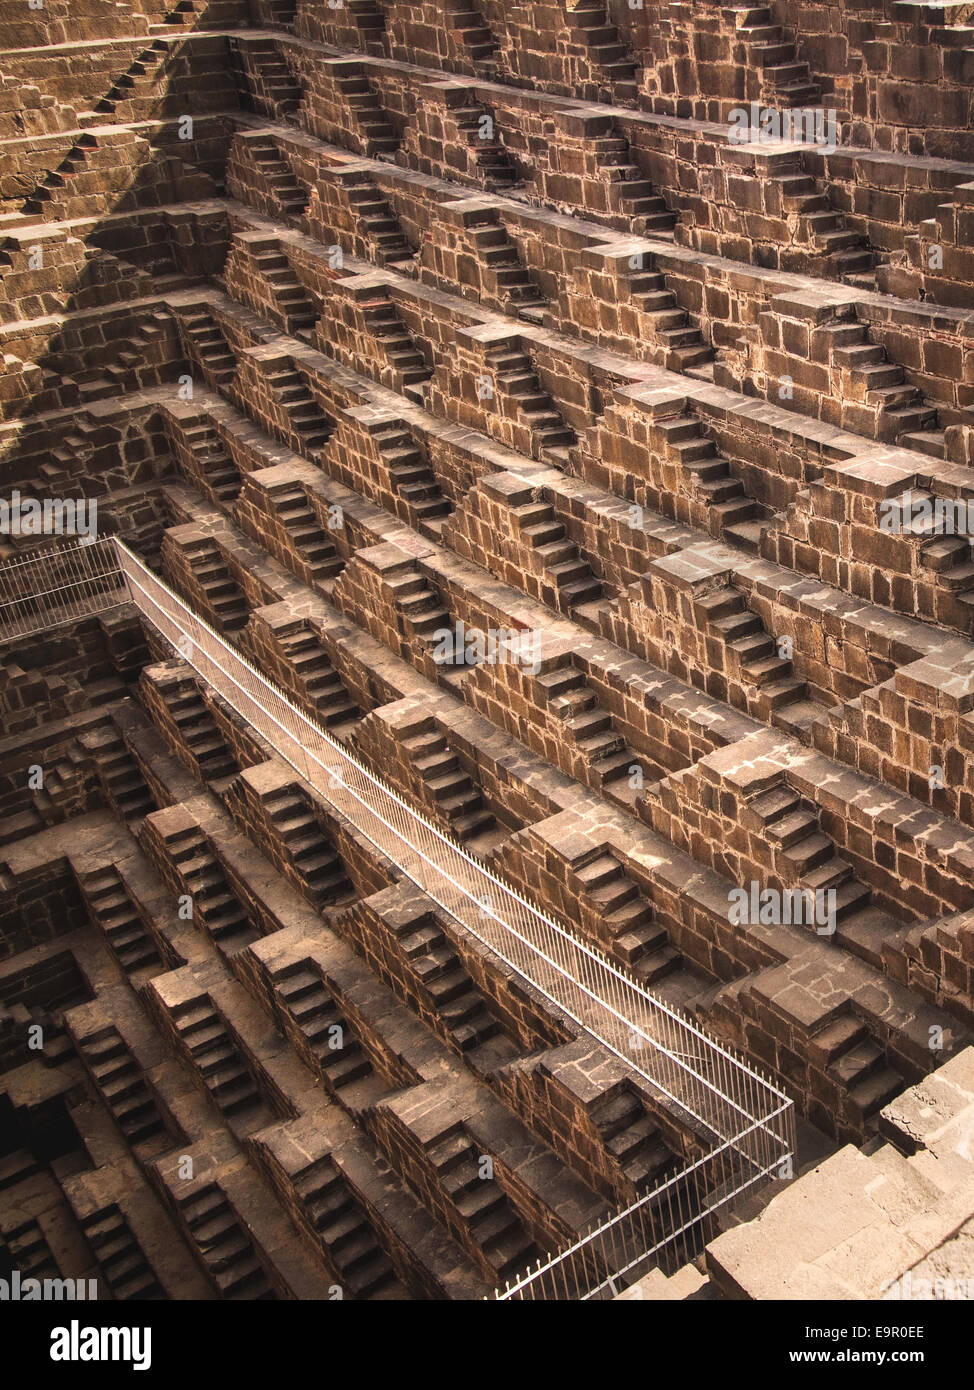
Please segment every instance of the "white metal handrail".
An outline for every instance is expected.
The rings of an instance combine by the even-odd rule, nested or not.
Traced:
[[[121,569],[117,547],[110,538],[92,542],[49,548],[0,564],[0,642],[21,638],[78,620],[117,605],[126,598],[126,581]]]
[[[652,1250],[673,1244],[673,1232],[646,1229],[646,1219],[680,1196],[677,1235],[698,1231],[705,1216],[780,1167],[794,1151],[793,1106],[781,1090],[699,1027],[647,991],[630,974],[560,922],[546,914],[434,824],[294,704],[117,539],[49,553],[0,569],[0,641],[24,629],[39,630],[45,600],[52,600],[52,623],[129,599],[197,672],[311,787],[455,921],[542,996],[629,1067],[660,1099],[681,1114],[707,1155],[557,1258],[588,1280],[591,1261],[612,1263],[619,1230],[629,1222],[636,1247],[650,1241],[618,1265],[619,1271],[644,1261]],[[535,1296],[546,1276],[537,1272],[499,1297]]]

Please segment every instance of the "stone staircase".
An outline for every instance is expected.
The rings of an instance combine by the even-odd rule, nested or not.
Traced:
[[[665,350],[664,366],[669,370],[686,373],[702,380],[712,380],[714,351],[691,320],[689,313],[680,306],[674,293],[667,288],[665,276],[660,272],[634,269],[626,275],[630,303],[639,313],[646,316],[649,337]]]
[[[78,1049],[98,1091],[127,1142],[133,1146],[142,1145],[160,1136],[167,1137],[165,1124],[141,1069],[116,1028],[107,1026],[77,1041]]]
[[[202,781],[217,783],[234,776],[238,769],[236,758],[228,747],[193,675],[182,672],[174,674],[154,674],[151,683],[161,698],[179,739],[189,754]]]
[[[414,251],[406,239],[403,229],[387,199],[381,194],[370,177],[364,175],[357,182],[346,185],[345,191],[350,211],[359,223],[361,232],[367,242],[378,265],[399,269],[412,270]]]
[[[180,1214],[198,1250],[200,1259],[219,1294],[224,1299],[249,1301],[273,1299],[276,1295],[256,1254],[253,1245],[218,1184],[211,1183],[179,1199]]]
[[[235,356],[218,324],[207,310],[177,315],[180,328],[192,359],[199,363],[208,382],[212,382],[219,392],[227,387],[236,375],[237,365]]]
[[[49,344],[43,365],[24,363],[25,370],[38,372],[41,379],[40,387],[27,414],[31,415],[77,408],[84,411],[94,403],[156,386],[172,376],[179,359],[173,321],[168,311],[143,310],[125,335],[109,338],[98,354],[97,365],[79,369],[77,353],[61,350],[62,345],[56,338]],[[138,283],[138,274],[130,270],[127,277],[134,287]]]
[[[62,823],[74,814],[78,805],[87,804],[91,779],[88,761],[79,746],[69,748],[67,758],[45,769],[44,786],[36,788],[25,787],[15,788],[2,798],[0,805],[0,846],[35,833],[50,825]],[[2,691],[4,672],[17,669],[9,660],[0,662],[0,691]],[[7,732],[17,732],[7,717],[3,722]],[[24,727],[35,728],[36,722],[32,721]]]
[[[682,956],[669,945],[665,931],[655,923],[652,907],[635,882],[626,872],[622,861],[609,849],[601,848],[588,854],[572,868],[572,876],[577,883],[586,908],[596,913],[600,926],[600,938],[615,957],[627,965],[644,985],[653,985],[682,966]]]
[[[302,89],[300,83],[296,80],[281,53],[278,43],[269,39],[265,40],[248,40],[246,52],[248,61],[253,65],[258,77],[263,105],[270,108],[264,113],[285,122],[295,118],[302,101]]]
[[[533,363],[527,352],[516,346],[501,344],[487,348],[486,363],[494,381],[497,394],[510,400],[515,406],[519,417],[531,432],[532,456],[564,468],[570,461],[569,449],[578,443],[576,433],[564,421],[551,396],[544,388]]]
[[[554,507],[544,501],[543,497],[512,509],[511,514],[519,539],[533,551],[546,579],[553,587],[553,601],[559,610],[570,614],[581,607],[599,602],[603,596],[602,585],[556,515]]]
[[[510,188],[519,181],[517,168],[512,162],[503,142],[496,133],[496,120],[492,110],[466,97],[463,105],[451,107],[450,114],[455,123],[459,138],[473,152],[476,169],[486,188],[492,190]]]
[[[937,587],[947,591],[968,609],[969,614],[974,611],[974,551],[969,535],[943,535],[931,540],[922,546],[919,557],[920,566],[933,573]],[[935,505],[937,499],[929,493],[916,489],[910,492],[911,502],[915,505],[925,502]]]
[[[449,747],[446,737],[436,726],[403,739],[402,746],[411,766],[426,786],[440,816],[445,819],[456,838],[469,846],[496,830],[496,820],[486,805],[480,789],[462,767],[458,757]]]
[[[453,510],[451,502],[445,497],[438,481],[423,451],[407,428],[400,425],[391,425],[372,436],[388,470],[391,486],[396,494],[406,505],[411,523],[422,529],[438,534],[443,521]]]
[[[298,877],[318,903],[331,902],[346,898],[352,891],[342,860],[322,833],[307,802],[294,786],[285,786],[265,795],[262,803],[266,817],[279,837],[282,848]]]
[[[394,1267],[375,1237],[373,1229],[362,1213],[340,1171],[326,1154],[294,1178],[294,1189],[308,1221],[327,1256],[339,1273],[344,1296],[359,1300],[383,1300],[408,1296],[399,1281]]]
[[[568,740],[585,770],[587,782],[604,788],[610,786],[628,802],[634,802],[638,793],[626,785],[632,766],[641,766],[641,761],[614,727],[611,715],[602,708],[583,671],[569,659],[556,668],[537,677],[536,684],[546,699],[548,711]]]
[[[903,1090],[904,1077],[889,1063],[885,1052],[872,1037],[866,1026],[853,1015],[843,1015],[814,1035],[813,1046],[825,1065],[827,1074],[848,1092],[848,1104],[866,1123]]]
[[[115,677],[83,681],[74,675],[46,674],[32,667],[25,671],[9,653],[0,659],[0,697],[2,701],[4,732],[13,732],[36,727],[44,718],[61,717],[103,704],[110,704],[124,698],[127,692],[123,683]],[[44,788],[38,788],[34,804],[47,805]]]
[[[850,395],[877,410],[877,438],[897,443],[904,447],[914,447],[913,440],[918,435],[917,444],[924,452],[930,452],[930,436],[939,433],[939,422],[936,408],[927,403],[918,387],[910,383],[902,366],[890,360],[884,347],[872,343],[867,325],[859,322],[852,307],[848,312],[838,314],[832,324],[832,360],[848,377]]]
[[[662,1183],[677,1167],[677,1160],[662,1138],[659,1130],[637,1096],[627,1086],[596,1102],[588,1114],[598,1132],[607,1152],[618,1162],[628,1180],[641,1192]]]
[[[334,431],[334,422],[325,414],[317,403],[304,377],[292,366],[276,369],[265,377],[270,394],[281,409],[293,434],[300,445],[297,451],[314,462]]]
[[[723,669],[730,674],[738,674],[743,684],[759,688],[756,696],[749,696],[748,707],[754,714],[799,737],[803,734],[811,720],[822,714],[825,707],[814,702],[809,695],[807,684],[794,675],[792,659],[779,655],[777,644],[760,619],[750,608],[747,592],[736,585],[730,584],[710,594],[703,595],[695,600],[695,607],[706,619],[707,629],[730,654],[724,660]]]
[[[351,699],[341,679],[315,635],[301,621],[296,621],[291,630],[277,631],[277,643],[306,698],[305,703],[311,713],[334,737],[344,738],[362,717],[361,711]]]
[[[782,26],[773,22],[771,8],[763,6],[732,11],[737,18],[737,33],[744,44],[748,66],[762,75],[765,103],[777,109],[821,106],[823,96],[820,84],[812,78],[808,64],[798,59],[794,43],[786,38]]]
[[[319,317],[319,310],[312,297],[298,278],[275,238],[251,244],[255,269],[264,285],[269,291],[281,325],[286,333],[308,342],[312,340],[314,327]]]
[[[774,785],[748,800],[746,806],[761,827],[762,836],[770,848],[776,876],[788,887],[795,887],[817,894],[834,892],[835,942],[856,954],[877,955],[876,943],[901,934],[903,924],[873,906],[871,889],[856,877],[851,865],[837,853],[834,842],[821,829],[818,808],[791,788],[782,776]],[[806,925],[805,930],[816,931],[816,925]]]
[[[442,9],[445,23],[461,51],[466,54],[474,65],[494,66],[497,57],[499,45],[474,0],[443,0]]]
[[[109,802],[127,824],[133,827],[141,822],[145,816],[158,809],[155,800],[121,734],[113,726],[82,735],[80,739],[81,746],[91,755],[97,775]]]
[[[271,973],[276,998],[305,1038],[310,1051],[316,1059],[328,1088],[335,1091],[373,1076],[373,1069],[370,1061],[310,959],[290,963]]]
[[[158,289],[158,280],[167,278],[100,247],[86,246],[80,276],[68,302],[75,308],[95,307],[107,301],[146,298],[154,298]]]
[[[123,395],[147,385],[155,384],[154,380],[143,380],[143,373],[148,365],[165,357],[165,344],[173,330],[168,314],[162,313],[140,321],[137,329],[128,336],[126,346],[116,349],[113,361],[105,364],[101,375],[80,385],[80,394],[83,403],[112,394]]]
[[[90,153],[98,149],[98,141],[92,133],[83,133],[65,156],[59,166],[45,175],[21,207],[21,214],[26,216],[45,217],[46,205],[61,201],[70,180],[87,167],[87,161]]]
[[[914,481],[918,478],[930,481],[936,477],[931,472],[916,473],[904,491],[883,497],[879,521],[893,524],[883,537],[905,587],[895,609],[912,617],[920,612],[931,615],[930,620],[968,635],[974,622],[974,556],[965,533],[964,509],[967,503],[960,488],[954,496],[939,496]],[[777,532],[764,532],[773,542],[777,534],[789,544],[801,544],[800,566],[803,573],[815,574],[819,553],[807,543],[811,525],[834,505],[833,491],[819,482],[798,491],[784,512]],[[771,545],[769,559],[776,558]],[[902,472],[897,485],[902,487]]]
[[[573,39],[583,45],[586,55],[593,66],[608,82],[613,100],[620,102],[635,101],[638,96],[638,79],[640,68],[638,60],[623,42],[617,26],[610,21],[605,0],[580,0],[580,3],[570,4],[566,10],[566,24]]]
[[[22,205],[21,215],[52,222],[66,222],[80,217],[97,218],[140,207],[146,197],[144,185],[151,179],[153,198],[158,201],[196,201],[214,197],[213,180],[175,155],[156,152],[147,138],[128,126],[109,125],[87,128],[55,169],[46,174]]]
[[[875,289],[875,258],[865,237],[848,227],[842,214],[836,211],[827,195],[828,184],[804,172],[800,153],[796,151],[781,153],[771,151],[763,159],[772,183],[778,188],[782,210],[797,218],[798,240],[808,243],[825,258],[820,270],[830,278],[844,279],[861,287]]]
[[[406,396],[422,406],[424,398],[422,386],[430,379],[432,373],[424,356],[415,343],[390,296],[386,294],[362,305],[363,319],[368,330],[377,341],[387,362],[393,368],[397,388]]]
[[[211,425],[204,421],[194,425],[187,425],[180,430],[180,439],[192,457],[191,476],[217,503],[228,504],[235,502],[243,485],[242,475],[226,448],[221,437]]]
[[[110,948],[124,971],[130,977],[140,971],[162,969],[162,963],[153,940],[115,867],[110,865],[84,875],[79,881],[91,916],[104,932]]]
[[[164,849],[183,891],[192,898],[194,922],[201,923],[207,934],[225,954],[234,954],[261,937],[228,882],[226,875],[205,834],[199,826],[194,825],[166,835]]]
[[[287,484],[269,494],[276,519],[283,524],[291,544],[299,555],[312,585],[325,585],[342,571],[344,563],[309,502],[307,494],[301,485],[296,482]]]
[[[114,1299],[119,1301],[164,1299],[166,1295],[142,1249],[116,1204],[88,1215],[81,1223],[84,1236],[98,1264],[101,1273]]]
[[[434,1171],[439,1188],[456,1209],[487,1262],[494,1270],[499,1282],[518,1274],[541,1255],[515,1209],[496,1180],[486,1180],[480,1177],[480,1157],[477,1147],[461,1126],[457,1125],[446,1135],[440,1137],[426,1148],[426,1161]]]
[[[668,452],[676,459],[694,497],[701,498],[706,506],[710,534],[740,546],[752,553],[756,552],[759,538],[762,509],[747,492],[743,483],[734,476],[729,460],[720,454],[714,441],[709,438],[699,417],[691,414],[678,414],[658,420],[656,427]]]
[[[627,138],[613,130],[612,134],[595,136],[585,143],[591,145],[601,177],[609,184],[609,206],[611,211],[620,213],[632,221],[632,231],[653,236],[667,236],[672,234],[677,218],[633,159],[631,147]]]
[[[247,152],[265,183],[272,191],[283,217],[301,219],[306,212],[309,200],[308,191],[297,180],[289,163],[282,157],[274,140],[269,137],[265,139],[247,141]]]
[[[0,1258],[7,1253],[11,1267],[19,1270],[23,1281],[29,1278],[40,1280],[62,1278],[62,1272],[46,1239],[41,1225],[32,1217],[22,1221],[15,1217],[11,1225],[0,1228]]]
[[[381,43],[386,26],[386,20],[379,0],[344,0],[350,18],[361,34],[364,44]]]
[[[218,543],[210,537],[201,537],[186,544],[183,548],[183,556],[201,593],[205,610],[213,623],[224,636],[237,632],[249,622],[250,608],[246,596],[233,578]]]
[[[405,966],[459,1051],[468,1052],[480,1047],[501,1033],[500,1025],[487,1008],[480,992],[476,989],[452,944],[440,927],[435,917],[431,914],[399,924],[394,920],[389,924],[395,936],[395,947]]]
[[[468,227],[468,235],[472,249],[483,268],[485,280],[492,288],[504,306],[504,311],[530,322],[540,324],[548,308],[547,303],[527,268],[523,265],[518,248],[511,239],[496,210],[492,209],[486,215],[485,224]]]
[[[400,148],[401,140],[390,120],[380,97],[375,91],[359,64],[348,64],[349,71],[338,71],[335,82],[343,104],[365,140],[364,156],[368,158],[392,158]]]
[[[169,1011],[173,1027],[190,1057],[197,1076],[224,1117],[235,1117],[243,1122],[249,1114],[265,1109],[264,1102],[254,1074],[208,995],[203,993],[177,1004]]]
[[[437,665],[447,673],[453,668],[466,669],[465,654],[461,652],[442,653],[432,650],[439,646],[443,633],[454,633],[453,619],[438,594],[415,566],[410,566],[387,578],[396,610],[401,618],[405,636],[417,639],[422,646],[430,650]]]
[[[54,483],[60,483],[83,472],[94,454],[96,429],[91,420],[83,415],[75,417],[57,445],[51,450],[50,463],[41,465],[39,476],[49,489],[52,496],[69,496],[67,489],[56,487]]]
[[[114,116],[118,104],[130,100],[140,86],[153,86],[157,84],[164,70],[160,71],[159,64],[169,56],[170,45],[162,39],[158,39],[140,52],[135,60],[124,73],[114,80],[106,95],[96,101],[91,114],[101,116]],[[143,83],[138,79],[147,79]]]

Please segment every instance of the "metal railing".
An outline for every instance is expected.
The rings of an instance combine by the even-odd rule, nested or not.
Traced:
[[[791,1176],[792,1149],[783,1146],[764,1169],[759,1168],[738,1137],[719,1146],[657,1185],[625,1209],[596,1224],[586,1235],[493,1292],[495,1300],[601,1300],[614,1298],[656,1267],[673,1272],[700,1255],[709,1239],[719,1231],[718,1221],[739,1201],[769,1180]],[[790,1104],[776,1117],[783,1125],[782,1138],[792,1130]]]
[[[498,1294],[498,1298],[603,1297],[657,1263],[670,1263],[698,1247],[717,1211],[785,1167],[794,1152],[794,1108],[783,1092],[691,1021],[650,994],[631,975],[565,925],[539,909],[425,817],[293,703],[117,539],[72,550],[75,570],[84,571],[84,556],[92,556],[91,571],[51,586],[44,566],[57,563],[41,555],[36,573],[55,602],[54,622],[65,612],[101,611],[108,593],[118,602],[129,599],[197,672],[313,789],[438,906],[544,998],[630,1068],[692,1138],[692,1151],[704,1155],[621,1213]],[[29,607],[25,615],[38,624],[41,610]]]
[[[118,548],[112,538],[46,549],[0,564],[0,641],[8,641],[68,624],[117,605],[127,597],[125,577],[120,565]]]

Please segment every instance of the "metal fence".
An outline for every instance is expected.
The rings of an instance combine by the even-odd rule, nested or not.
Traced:
[[[0,564],[0,642],[21,638],[78,620],[117,605],[125,599],[125,579],[121,569],[118,549],[112,538],[63,547],[53,547],[32,553],[24,558]]]
[[[703,1157],[572,1246],[496,1295],[501,1298],[605,1297],[657,1263],[669,1264],[698,1248],[717,1211],[784,1168],[794,1151],[793,1105],[778,1088],[692,1022],[647,992],[630,974],[555,918],[548,916],[426,818],[303,712],[193,611],[119,540],[104,543],[114,554],[114,575],[104,551],[80,548],[93,558],[92,573],[46,589],[62,612],[67,605],[96,612],[109,591],[118,602],[129,598],[200,676],[315,790],[454,920],[532,987],[629,1067],[676,1120],[686,1126]],[[41,610],[29,609],[32,622],[39,623]]]
[[[792,1176],[794,1145],[792,1104],[784,1100],[778,1114],[755,1123],[755,1131],[766,1131],[755,1146],[746,1133],[726,1141],[651,1189],[631,1205],[595,1225],[587,1234],[494,1291],[494,1299],[502,1301],[611,1300],[656,1267],[669,1274],[698,1256],[731,1213],[733,1206],[769,1181]],[[761,1167],[760,1154],[767,1160]]]

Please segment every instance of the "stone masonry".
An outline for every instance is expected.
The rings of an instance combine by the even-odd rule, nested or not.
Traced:
[[[739,5],[613,0],[125,0],[4,0],[0,49],[0,585],[28,552],[73,541],[13,526],[14,498],[82,505],[293,701],[454,840],[784,1090],[798,1116],[797,1170],[713,1221],[690,1262],[663,1257],[621,1294],[627,1300],[880,1299],[903,1281],[965,1273],[974,1209],[974,812],[974,22],[967,0]],[[701,1125],[465,929],[288,765],[129,603],[23,638],[0,627],[0,1277],[96,1279],[99,1299],[481,1300],[695,1162],[707,1148]],[[791,901],[826,905],[821,919],[785,914]]]

